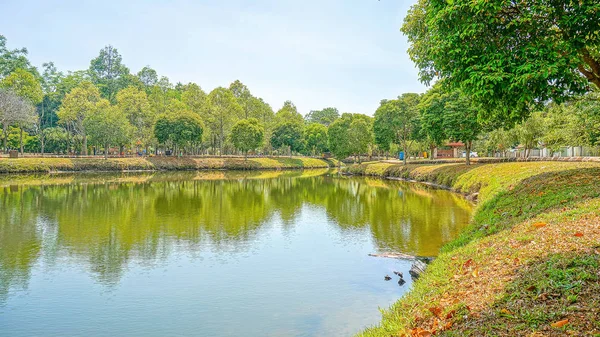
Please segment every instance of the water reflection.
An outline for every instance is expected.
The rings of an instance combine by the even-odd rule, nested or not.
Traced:
[[[434,255],[442,244],[452,239],[467,222],[471,211],[470,204],[454,194],[420,185],[374,179],[340,177],[325,170],[300,172],[191,172],[169,173],[46,175],[0,177],[0,303],[5,301],[10,288],[27,287],[32,265],[41,259],[48,266],[58,265],[64,256],[87,267],[98,282],[108,285],[119,283],[131,261],[150,264],[166,259],[175,247],[200,254],[206,245],[217,252],[244,251],[252,248],[255,236],[261,231],[269,231],[268,224],[273,217],[279,217],[287,227],[300,226],[295,222],[304,207],[309,206],[325,211],[329,220],[336,225],[343,238],[365,232],[370,233],[376,249],[383,251],[398,251],[422,255]]]

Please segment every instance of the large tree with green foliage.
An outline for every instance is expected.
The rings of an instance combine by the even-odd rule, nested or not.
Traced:
[[[108,45],[100,51],[99,56],[91,60],[88,72],[92,81],[100,90],[102,96],[113,102],[115,101],[117,92],[122,89],[128,86],[129,74],[129,69],[122,64],[122,56],[118,53],[117,49],[110,45]]]
[[[276,112],[275,117],[275,124],[280,124],[286,122],[293,122],[301,124],[304,124],[304,118],[298,111],[296,107],[292,102],[288,100],[289,101],[285,101],[283,107]]]
[[[339,112],[337,108],[332,107],[328,107],[321,110],[315,110],[311,111],[307,114],[305,118],[308,123],[318,123],[323,125],[328,126],[332,123],[339,118]]]
[[[136,147],[147,147],[152,139],[152,127],[154,122],[155,116],[150,108],[146,92],[134,87],[128,87],[118,92],[116,96],[116,107],[128,120],[133,127],[132,137]]]
[[[370,123],[370,118],[366,118],[356,117],[360,115],[355,115],[350,125],[349,133],[350,145],[352,151],[357,158],[360,164],[360,155],[366,153],[369,147],[373,140],[372,127],[372,123]]]
[[[208,96],[208,113],[205,121],[211,132],[213,147],[218,147],[221,156],[223,153],[223,148],[226,137],[229,133],[235,121],[242,117],[243,111],[230,90],[222,87],[217,87]]]
[[[121,112],[117,107],[111,105],[107,99],[102,99],[95,104],[94,111],[86,115],[83,122],[86,132],[90,140],[94,144],[102,145],[104,148],[104,157],[107,158],[110,146],[122,146],[129,142],[132,131],[132,127],[128,120],[126,115]]]
[[[285,147],[289,147],[290,151],[290,156],[292,152],[300,152],[303,148],[303,125],[295,121],[288,121],[279,124],[274,127],[271,137],[271,143],[274,148],[279,149]]]
[[[87,155],[87,133],[86,126],[90,124],[84,123],[84,121],[89,115],[94,113],[96,109],[96,105],[101,99],[100,93],[97,87],[92,83],[88,81],[84,81],[77,87],[71,90],[65,97],[57,114],[61,122],[66,125],[68,129],[81,136],[83,141],[82,148],[83,155]]]
[[[163,114],[157,117],[154,127],[154,135],[159,143],[168,147],[172,146],[176,146],[180,149],[191,146],[201,144],[204,127],[202,119],[196,114],[189,111],[179,111],[181,112]]]
[[[343,114],[341,118],[336,120],[329,126],[328,131],[328,142],[330,151],[336,159],[340,161],[346,158],[352,154],[352,150],[350,146],[350,137],[349,133],[350,125],[352,121],[350,116],[347,116],[347,114]]]
[[[17,69],[6,77],[0,82],[0,87],[7,88],[11,90],[20,96],[28,100],[34,105],[39,103],[42,101],[44,94],[39,80],[30,72],[24,69]]]
[[[328,150],[328,143],[327,128],[325,125],[318,123],[311,123],[306,127],[304,136],[305,140],[305,148],[306,152],[313,155],[320,154]]]
[[[246,160],[247,158],[248,151],[254,150],[262,145],[264,138],[264,129],[256,118],[240,119],[232,128],[230,137],[235,148],[243,152]]]
[[[445,106],[448,100],[448,96],[440,85],[436,85],[425,93],[418,107],[420,112],[421,132],[425,141],[429,144],[432,158],[434,148],[441,146],[448,137],[443,123],[444,121]]]
[[[404,152],[404,165],[406,163],[408,152],[413,142],[419,139],[420,123],[418,105],[420,101],[420,95],[413,93],[406,93],[393,100],[385,100],[381,101],[380,106],[375,113],[373,126],[374,130],[376,143],[383,149],[389,149],[389,145],[396,142],[400,144]]]
[[[443,126],[447,135],[451,140],[463,142],[465,146],[466,165],[470,165],[471,152],[473,143],[478,137],[482,130],[482,126],[478,119],[478,115],[481,109],[480,105],[476,103],[467,95],[459,91],[455,91],[447,94],[447,100],[444,106],[443,122]]]
[[[529,1],[481,0],[468,1],[420,0],[410,10],[401,29],[408,37],[410,43],[409,54],[419,69],[421,80],[426,83],[442,78],[454,88],[460,88],[467,94],[485,105],[485,117],[489,119],[518,121],[528,114],[529,109],[534,105],[551,99],[558,100],[589,90],[590,84],[600,85],[600,2],[591,0],[575,1],[549,0]]]
[[[7,41],[6,36],[0,35],[0,79],[7,76],[12,73],[18,69],[24,69],[35,75],[35,77],[39,77],[39,75],[36,68],[32,66],[28,58],[27,59],[28,52],[26,48],[14,49],[9,49],[6,45]]]

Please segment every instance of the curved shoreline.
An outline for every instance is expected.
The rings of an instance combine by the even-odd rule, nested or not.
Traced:
[[[48,173],[69,172],[142,172],[165,171],[190,171],[213,170],[280,170],[326,168],[336,166],[333,160],[304,157],[272,157],[250,158],[246,159],[230,157],[219,158],[209,157],[140,157],[138,158],[21,158],[14,159],[0,158],[0,174]]]

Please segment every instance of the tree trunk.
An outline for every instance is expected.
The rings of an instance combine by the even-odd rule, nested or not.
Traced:
[[[403,165],[407,165],[407,159],[408,153],[407,155],[408,147],[406,143],[407,142],[404,142],[403,147],[404,156],[403,157]]]
[[[465,145],[466,147],[466,164],[467,166],[471,165],[470,159],[470,155],[472,143],[471,141],[467,141]]]
[[[107,142],[105,145],[104,157],[106,161],[108,158],[108,153],[109,145]]]
[[[82,154],[85,156],[87,156],[88,152],[87,154],[87,137],[84,133],[83,138],[83,145]]]
[[[7,153],[8,153],[7,142],[7,123],[4,123],[3,126],[3,144],[4,152]]]
[[[248,151],[245,151],[244,154],[244,158],[246,162],[248,158]]]
[[[20,153],[22,157],[24,155],[23,138],[23,129],[21,125],[19,125],[20,129],[20,137],[19,141],[20,145]]]
[[[44,100],[42,100],[41,107],[41,115],[39,120],[40,132],[41,151],[40,155],[42,156],[40,157],[44,157],[45,140],[45,136],[43,131],[45,110],[44,107]]]

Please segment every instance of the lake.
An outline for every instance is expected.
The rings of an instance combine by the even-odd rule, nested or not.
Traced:
[[[410,262],[393,259],[370,257],[368,253],[397,252],[434,257],[443,244],[453,239],[469,221],[472,205],[456,194],[414,183],[341,176],[326,170],[303,171],[142,173],[0,176],[0,336],[348,336],[380,321],[379,308],[387,308],[411,287]],[[400,287],[394,271],[402,272],[407,283]]]

